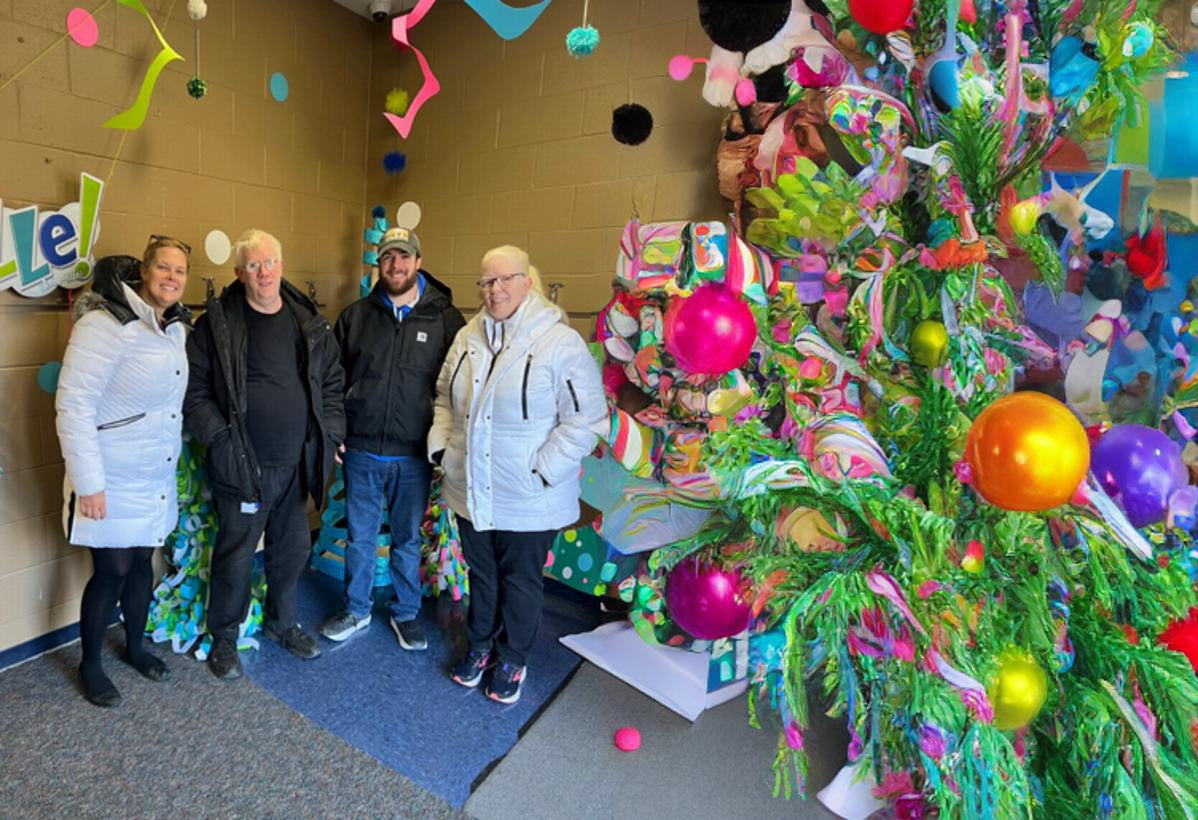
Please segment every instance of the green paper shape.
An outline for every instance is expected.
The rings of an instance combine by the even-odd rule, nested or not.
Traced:
[[[129,130],[138,130],[146,119],[151,98],[159,76],[169,62],[184,59],[166,41],[141,0],[117,0],[117,2],[143,15],[149,23],[162,47],[149,67],[145,75],[137,98],[130,108],[112,117],[102,125],[106,128]]]

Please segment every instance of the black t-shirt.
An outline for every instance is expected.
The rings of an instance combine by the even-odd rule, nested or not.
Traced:
[[[259,464],[265,466],[291,466],[299,463],[308,426],[308,399],[302,376],[302,356],[301,335],[291,311],[285,306],[274,314],[261,314],[247,304],[244,311],[247,333],[247,396],[248,408],[246,426]]]

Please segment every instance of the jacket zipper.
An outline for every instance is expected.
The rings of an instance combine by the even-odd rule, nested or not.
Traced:
[[[97,431],[102,431],[122,427],[133,423],[145,417],[147,413],[143,412],[130,417],[105,423],[97,426]]]
[[[528,404],[527,399],[528,383],[533,356],[530,353],[527,358],[523,375],[521,401],[522,411],[522,416],[524,421],[528,421]]]
[[[453,371],[450,382],[447,389],[449,394],[450,407],[452,409],[454,405],[453,396],[453,386],[459,371],[467,355],[467,351],[463,351],[456,366]]]
[[[567,378],[566,384],[572,399],[575,413],[580,413],[580,405],[574,388],[571,380]]]

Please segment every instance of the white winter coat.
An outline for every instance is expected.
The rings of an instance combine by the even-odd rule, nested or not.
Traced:
[[[122,324],[106,310],[91,308],[74,325],[66,351],[56,394],[57,428],[66,467],[63,520],[67,539],[71,544],[93,547],[140,547],[161,545],[177,524],[176,467],[181,446],[182,402],[187,381],[186,325],[173,321],[163,332],[151,308],[127,285],[120,285],[137,320]],[[97,521],[80,515],[76,497],[94,494],[104,490],[108,517]]]
[[[599,435],[605,434],[609,419],[599,369],[581,336],[567,324],[564,312],[533,291],[510,320],[502,350],[493,358],[485,337],[484,312],[479,312],[457,335],[440,372],[428,447],[430,455],[443,450],[444,499],[457,515],[466,517],[477,530],[538,531],[561,529],[579,520],[580,461],[594,449]]]

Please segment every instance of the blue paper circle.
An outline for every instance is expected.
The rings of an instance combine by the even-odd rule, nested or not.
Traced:
[[[45,392],[52,395],[56,393],[60,372],[63,365],[59,362],[47,362],[39,368],[37,379],[39,387]]]
[[[282,102],[287,99],[289,91],[289,87],[287,79],[281,72],[275,72],[270,79],[270,90],[271,94],[276,101]]]

